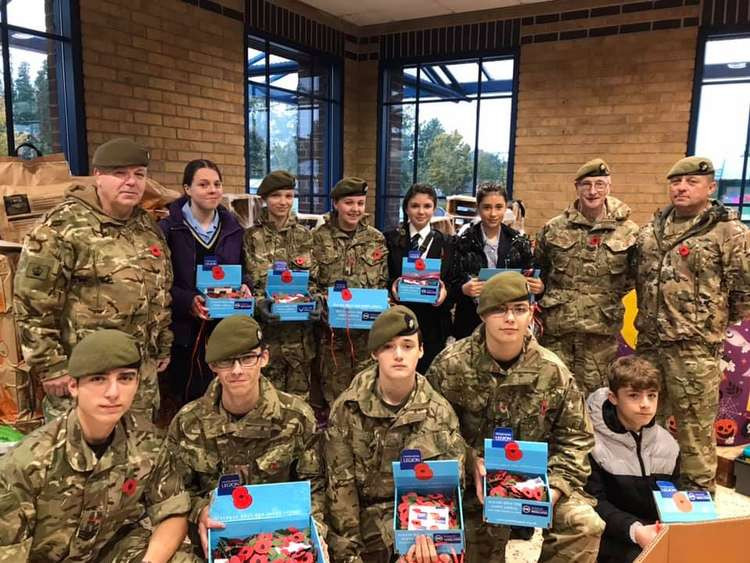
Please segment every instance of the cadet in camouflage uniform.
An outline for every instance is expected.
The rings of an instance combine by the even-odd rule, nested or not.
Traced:
[[[170,426],[166,443],[176,460],[178,472],[182,477],[192,498],[189,518],[191,542],[206,546],[206,529],[221,525],[208,517],[210,495],[223,474],[239,474],[243,484],[285,482],[297,480],[311,480],[313,512],[321,533],[325,538],[324,516],[325,486],[320,457],[319,440],[315,433],[315,420],[311,408],[298,397],[277,390],[260,372],[268,362],[269,354],[263,343],[261,329],[253,318],[242,316],[233,316],[222,320],[209,337],[206,348],[206,361],[216,375],[203,397],[187,404],[177,413]]]
[[[270,308],[272,301],[264,298],[268,271],[273,268],[274,262],[285,261],[289,270],[310,270],[313,243],[311,231],[298,222],[292,208],[296,178],[289,173],[282,171],[275,171],[266,176],[261,183],[258,192],[266,204],[256,224],[246,231],[244,238],[244,266],[253,283],[252,290],[258,301],[256,307],[265,329],[265,342],[270,352],[270,360],[263,373],[277,389],[301,395],[306,401],[309,395],[311,366],[315,353],[315,347],[312,324],[302,322],[279,322],[277,315],[271,315]],[[311,315],[313,320],[320,319],[320,309]]]
[[[719,398],[718,388],[722,374],[719,357],[727,325],[750,317],[750,263],[749,232],[732,211],[710,197],[716,190],[713,165],[708,158],[688,157],[677,162],[668,173],[671,204],[657,213],[652,222],[641,228],[636,246],[638,313],[635,326],[638,330],[637,353],[644,356],[661,370],[663,406],[675,416],[680,450],[681,477],[685,486],[714,490],[717,463],[714,432],[714,424]]]
[[[348,177],[338,182],[331,193],[335,210],[326,217],[326,222],[313,231],[313,261],[311,275],[313,290],[321,297],[326,297],[328,288],[343,279],[351,288],[386,288],[388,279],[387,262],[387,250],[382,233],[366,224],[365,207],[367,184],[363,179]],[[367,345],[367,330],[330,329],[326,326],[321,328],[318,340],[319,373],[321,378],[323,395],[329,405],[347,388],[353,377],[368,362]]]
[[[71,406],[71,399],[67,395],[68,357],[75,344],[88,333],[103,328],[118,329],[134,336],[144,352],[138,396],[131,411],[152,418],[159,405],[157,373],[167,368],[172,340],[170,302],[172,271],[167,247],[160,229],[147,213],[138,206],[144,192],[149,153],[128,139],[115,139],[100,146],[94,154],[93,165],[96,185],[75,185],[66,194],[66,200],[47,214],[43,221],[26,237],[14,282],[14,307],[23,355],[34,377],[40,378],[46,392],[45,413],[47,420],[55,419]]]
[[[607,384],[608,365],[616,358],[618,348],[617,335],[621,329],[624,312],[622,297],[634,286],[629,267],[629,254],[634,246],[638,227],[629,217],[631,208],[609,195],[611,187],[609,166],[598,158],[584,164],[576,173],[575,182],[578,198],[561,214],[550,220],[537,234],[535,259],[542,271],[545,292],[540,302],[543,327],[542,344],[557,354],[572,372],[579,387],[585,396]]]
[[[161,561],[184,562],[199,561],[189,554],[177,552],[186,534],[189,499],[170,456],[150,428],[133,429],[123,417],[136,395],[141,357],[137,344],[131,336],[117,330],[102,330],[85,336],[71,353],[68,365],[71,393],[76,401],[73,409],[29,435],[14,449],[0,459],[0,562],[15,563],[23,561],[112,563],[138,561]],[[142,526],[147,516],[150,521],[149,529]]]
[[[532,317],[529,290],[525,278],[517,271],[497,274],[485,284],[479,298],[478,312],[483,321],[472,335],[448,347],[436,357],[427,373],[428,380],[453,406],[460,420],[462,433],[468,445],[467,466],[474,469],[475,487],[469,487],[464,498],[464,515],[467,531],[467,558],[472,562],[505,561],[505,544],[509,536],[509,528],[484,524],[481,506],[484,438],[491,438],[496,427],[511,427],[515,439],[547,442],[549,446],[548,473],[554,507],[552,529],[545,532],[541,561],[595,562],[604,523],[592,508],[596,502],[582,491],[590,472],[588,455],[594,445],[593,429],[585,409],[584,399],[569,371],[555,354],[540,346],[528,330]]]
[[[329,541],[334,563],[386,563],[392,560],[393,542],[394,487],[391,462],[398,461],[403,449],[420,449],[423,459],[456,459],[463,465],[465,446],[460,434],[458,420],[452,408],[415,369],[423,351],[416,315],[409,309],[398,305],[381,314],[375,321],[369,335],[368,348],[378,364],[359,373],[348,388],[333,404],[325,442],[325,459],[327,466],[330,527]]]

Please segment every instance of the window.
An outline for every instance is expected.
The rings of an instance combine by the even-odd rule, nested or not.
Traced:
[[[76,103],[80,77],[78,33],[74,34],[71,27],[78,23],[78,15],[71,12],[72,0],[8,0],[0,3],[0,32],[2,71],[3,106],[0,110],[0,154],[14,154],[17,146],[25,142],[33,143],[42,153],[65,152],[74,172],[84,172],[86,164],[85,141],[80,133],[83,123],[81,104]]]
[[[322,213],[328,210],[330,186],[341,174],[341,139],[339,62],[322,56],[301,52],[252,36],[248,38],[247,66],[248,98],[247,137],[247,169],[249,192],[255,193],[264,176],[271,170],[284,169],[297,176],[299,197],[297,201],[300,213]]]
[[[413,182],[428,183],[436,189],[443,205],[445,196],[463,194],[474,195],[477,184],[486,181],[500,182],[510,189],[511,133],[512,126],[515,61],[513,57],[488,57],[475,59],[390,66],[384,70],[383,82],[384,88],[382,121],[381,182],[378,223],[383,228],[390,228],[400,221],[402,196]]]
[[[703,44],[703,64],[697,75],[697,123],[694,127],[694,138],[691,153],[711,158],[717,171],[718,197],[724,204],[738,211],[743,221],[750,221],[750,187],[747,182],[750,171],[748,162],[750,139],[750,34],[743,36],[730,36],[708,37]]]

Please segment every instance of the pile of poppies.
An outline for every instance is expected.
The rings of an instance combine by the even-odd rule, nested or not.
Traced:
[[[282,563],[316,563],[315,552],[309,529],[288,528],[277,530],[272,533],[263,533],[240,539],[220,538],[217,547],[213,549],[212,556],[214,561],[226,561],[230,563],[267,563],[271,562]]]
[[[517,473],[513,473],[503,470],[497,471],[488,471],[487,476],[488,491],[489,496],[495,496],[538,501],[543,502],[547,501],[547,491],[544,480],[538,476],[533,476]]]
[[[409,529],[409,512],[411,507],[424,507],[445,508],[449,508],[449,525],[450,529],[454,529],[458,528],[458,524],[456,506],[455,500],[453,496],[441,493],[433,493],[421,495],[415,492],[408,492],[402,495],[398,506],[399,524],[399,529],[405,530]]]

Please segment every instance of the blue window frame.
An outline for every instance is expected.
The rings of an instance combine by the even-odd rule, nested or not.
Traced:
[[[80,53],[79,8],[77,0],[7,0],[0,3],[0,57],[2,68],[3,107],[0,112],[0,154],[15,154],[17,147],[25,142],[32,143],[44,153],[65,152],[74,173],[86,173],[87,161],[82,95]]]
[[[298,209],[304,213],[322,213],[328,211],[330,203],[329,194],[331,184],[341,176],[341,63],[336,58],[292,48],[250,34],[247,49],[247,105],[246,152],[248,191],[253,194],[268,171],[282,169],[293,173],[298,179]]]
[[[404,192],[415,182],[431,184],[437,191],[442,202],[446,195],[474,195],[477,184],[487,181],[500,182],[511,191],[517,67],[515,54],[501,56],[487,56],[439,61],[386,63],[382,68],[380,164],[378,203],[378,225],[382,228],[394,227],[401,219],[401,203]]]

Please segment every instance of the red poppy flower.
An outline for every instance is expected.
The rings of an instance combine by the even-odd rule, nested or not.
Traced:
[[[254,550],[253,547],[247,546],[243,546],[240,550],[238,554],[238,556],[242,561],[246,561],[248,559],[252,556]]]
[[[224,269],[220,266],[217,265],[212,268],[212,275],[213,279],[217,280],[221,280],[224,279],[225,275]]]
[[[157,244],[153,244],[149,247],[150,251],[153,256],[159,258],[162,254],[162,252],[160,248]]]
[[[287,270],[286,270],[281,274],[281,281],[284,283],[291,283],[293,277],[291,271]]]
[[[351,291],[347,288],[346,288],[342,290],[341,295],[343,300],[345,301],[349,301],[352,299],[352,295]]]
[[[314,563],[314,558],[312,554],[312,553],[305,551],[300,554],[295,556],[295,561],[299,561],[303,563]]]
[[[422,258],[418,258],[415,262],[415,268],[416,270],[421,271],[425,269],[425,262]]]
[[[126,480],[125,480],[122,486],[122,492],[128,496],[132,496],[136,492],[137,488],[137,481],[131,478]]]
[[[254,551],[259,554],[268,554],[271,548],[271,541],[266,541],[258,539],[253,547]]]
[[[247,508],[251,505],[253,501],[252,497],[244,486],[238,486],[233,489],[232,493],[233,503],[236,508],[241,510]]]
[[[601,238],[598,236],[592,236],[589,240],[589,246],[595,247],[599,246],[601,242]]]
[[[379,247],[373,251],[372,255],[372,259],[374,260],[378,260],[383,257],[383,252],[381,248]]]
[[[512,441],[505,444],[505,454],[507,459],[511,461],[517,461],[521,459],[523,455],[517,443]]]
[[[420,463],[415,465],[414,469],[416,478],[420,480],[429,480],[433,477],[433,473],[430,467],[425,463]]]
[[[299,532],[300,531],[296,528],[294,527],[291,527],[287,528],[287,531],[292,534]]]
[[[229,560],[229,563],[242,563],[243,560],[239,557],[237,555],[233,555]]]
[[[291,537],[294,542],[298,543],[302,543],[307,541],[307,539],[305,535],[301,532],[295,532]]]
[[[268,563],[268,556],[266,555],[259,554],[255,554],[250,557],[250,558],[246,560],[250,563]]]
[[[540,501],[542,500],[544,491],[541,487],[537,487],[532,491],[534,500]]]
[[[683,244],[679,247],[678,251],[680,255],[684,258],[688,256],[690,253],[690,249],[687,245]]]
[[[306,263],[306,259],[305,256],[299,256],[294,259],[294,261],[295,263],[300,266],[304,265]]]

